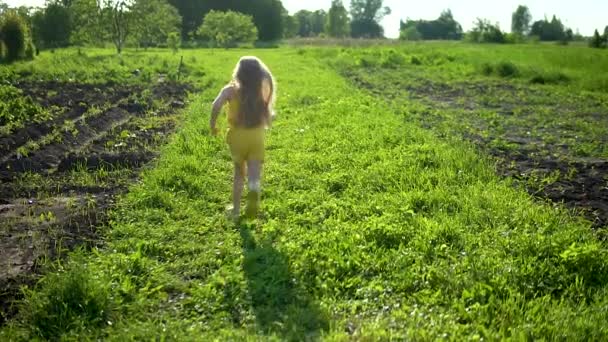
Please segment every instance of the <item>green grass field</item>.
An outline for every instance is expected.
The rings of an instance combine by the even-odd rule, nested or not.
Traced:
[[[77,250],[65,258],[48,264],[38,284],[26,290],[17,315],[0,329],[0,340],[14,341],[38,339],[63,340],[330,340],[605,340],[608,336],[608,253],[604,229],[562,205],[529,195],[520,179],[497,174],[497,162],[487,148],[509,146],[508,134],[524,126],[542,141],[582,134],[586,140],[569,142],[570,146],[589,145],[559,154],[572,165],[582,158],[607,159],[606,145],[608,76],[598,70],[608,70],[606,51],[545,45],[501,46],[429,43],[390,47],[362,48],[286,48],[259,50],[185,50],[175,56],[164,51],[128,52],[121,60],[104,50],[88,51],[87,63],[78,63],[75,49],[44,54],[37,60],[1,70],[5,77],[77,78],[85,83],[107,78],[126,83],[134,67],[150,73],[150,83],[159,71],[173,76],[180,56],[184,55],[185,79],[196,85],[177,130],[155,160],[116,202],[99,248]],[[209,136],[208,123],[211,101],[227,81],[240,55],[257,55],[267,63],[278,81],[277,120],[267,138],[262,218],[235,224],[226,218],[224,209],[230,200],[232,164],[223,138]],[[542,129],[553,121],[541,114],[556,104],[581,103],[582,119],[568,111],[556,116],[564,122],[561,136]],[[503,120],[493,102],[522,102],[522,122],[513,117]],[[501,78],[502,62],[513,64],[517,71]],[[534,151],[551,155],[553,148],[549,141]],[[478,145],[469,135],[492,138]],[[467,107],[468,100],[484,97],[481,102]],[[539,180],[534,185],[547,181],[544,172]]]

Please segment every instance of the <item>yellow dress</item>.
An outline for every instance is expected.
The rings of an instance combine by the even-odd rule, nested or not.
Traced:
[[[265,128],[263,124],[258,127],[251,128],[239,127],[237,123],[238,114],[240,109],[240,101],[236,95],[228,103],[227,121],[229,126],[226,137],[226,141],[229,146],[234,163],[241,163],[252,160],[257,161],[264,161],[264,146]]]

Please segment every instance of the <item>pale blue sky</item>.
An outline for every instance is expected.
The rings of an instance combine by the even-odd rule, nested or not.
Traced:
[[[451,9],[457,21],[461,23],[465,31],[471,28],[473,21],[478,17],[488,19],[493,22],[498,22],[503,30],[510,31],[511,14],[519,4],[528,5],[535,21],[545,16],[550,17],[554,14],[561,18],[566,25],[574,30],[579,30],[581,34],[588,36],[592,35],[594,29],[602,31],[608,23],[608,0],[580,0],[576,1],[550,0],[505,0],[501,1],[467,0],[432,0],[411,2],[402,0],[385,0],[385,4],[392,9],[392,14],[383,20],[386,36],[395,38],[398,34],[399,20],[408,18],[417,19],[436,19],[443,9]],[[332,0],[281,0],[291,14],[301,9],[323,9],[327,10],[330,6]],[[44,4],[44,0],[0,0],[12,6],[26,5],[31,6],[40,6]],[[345,6],[349,6],[351,0],[344,0]]]

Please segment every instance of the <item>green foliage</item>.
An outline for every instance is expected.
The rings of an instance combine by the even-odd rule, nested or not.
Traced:
[[[493,74],[494,70],[494,66],[490,63],[486,63],[488,62],[481,64],[481,73],[486,76],[489,76]]]
[[[351,18],[351,35],[355,38],[380,38],[384,36],[384,31],[380,23],[383,18],[391,13],[390,7],[383,7],[383,0],[351,0],[350,10]]]
[[[473,29],[469,32],[467,36],[467,40],[478,43],[507,43],[506,34],[502,32],[498,24],[494,25],[487,20],[482,19],[478,18]]]
[[[593,36],[589,42],[589,46],[593,48],[606,48],[606,47],[608,43],[608,39],[605,37],[600,35],[597,29],[596,29]]]
[[[29,41],[26,46],[25,49],[24,55],[25,59],[30,60],[34,59],[34,58],[36,54],[36,46],[32,43],[34,42]]]
[[[505,43],[512,44],[524,43],[526,41],[526,37],[522,35],[514,33],[503,33],[504,37]]]
[[[405,64],[406,60],[404,55],[403,55],[397,51],[393,50],[389,50],[387,51],[383,51],[382,56],[380,60],[380,63],[381,67],[386,68],[397,68]]]
[[[354,38],[365,38],[369,39],[382,38],[384,37],[384,31],[383,27],[379,23],[374,20],[364,19],[352,19],[350,25],[351,36]]]
[[[0,18],[0,35],[4,44],[5,50],[5,58],[8,62],[12,62],[25,56],[25,50],[28,43],[29,35],[25,21],[17,12],[11,10],[2,14]]]
[[[23,123],[31,121],[40,122],[49,118],[49,113],[43,109],[40,105],[36,104],[29,96],[24,96],[21,90],[9,85],[0,85],[0,126],[9,125],[12,127],[19,127],[23,125]]]
[[[167,41],[167,46],[172,50],[174,54],[177,53],[177,52],[180,47],[181,43],[181,37],[179,32],[172,32],[168,34]]]
[[[72,16],[69,9],[59,2],[49,2],[43,10],[36,13],[33,18],[33,30],[35,33],[35,40],[40,47],[47,48],[55,48],[67,46],[70,42],[70,35],[72,28]]]
[[[497,64],[496,69],[497,72],[500,77],[514,77],[518,75],[519,71],[516,65],[511,62],[505,61]]]
[[[104,41],[109,38],[106,18],[103,17],[101,8],[98,4],[97,0],[73,0],[70,7],[72,15],[73,27],[70,38],[70,42],[77,46],[83,46],[89,44],[100,44]]]
[[[132,34],[131,27],[133,25],[135,18],[135,14],[131,11],[133,4],[122,0],[103,0],[102,21],[106,29],[111,40],[115,45],[117,53],[120,55],[129,35]]]
[[[328,19],[327,17],[327,13],[323,10],[310,11],[306,10],[301,10],[293,14],[298,24],[297,35],[300,37],[315,37],[319,35],[324,32],[326,23]]]
[[[327,16],[327,21],[326,25],[325,30],[328,36],[332,37],[343,38],[349,36],[350,32],[350,27],[348,13],[346,9],[343,4],[342,0],[332,0],[332,4]]]
[[[462,27],[454,18],[450,9],[442,12],[438,19],[430,21],[424,20],[412,20],[408,19],[406,22],[400,21],[400,33],[408,30],[412,33],[414,28],[420,35],[422,40],[460,40],[463,35]]]
[[[532,16],[528,7],[523,5],[519,5],[515,12],[513,13],[512,17],[511,32],[520,36],[523,36],[528,34],[530,30],[530,25],[532,20]]]
[[[533,23],[530,31],[530,35],[538,37],[542,41],[566,41],[570,38],[572,38],[568,35],[573,36],[571,30],[569,35],[567,31],[560,19],[553,15],[551,22],[546,19],[540,20]]]
[[[284,9],[280,0],[235,0],[231,1],[221,0],[194,1],[192,0],[170,0],[169,2],[178,9],[179,13],[182,17],[182,39],[185,40],[195,34],[200,26],[203,22],[203,18],[211,11],[232,11],[242,13],[251,16],[257,29],[260,41],[274,41],[279,39],[283,36],[284,30]]]
[[[571,78],[562,72],[537,72],[530,78],[530,83],[535,84],[558,84],[569,83],[571,80]]]
[[[253,43],[257,38],[258,32],[252,21],[252,17],[244,14],[231,11],[224,12],[212,11],[206,15],[203,24],[196,33],[210,40],[215,45],[221,47],[234,47],[239,43]]]
[[[133,17],[133,21],[130,28],[133,32],[132,36],[138,45],[145,48],[156,46],[169,42],[169,36],[172,32],[181,30],[181,25],[182,19],[176,8],[171,5],[165,0],[136,0],[131,9]]]
[[[287,11],[284,11],[282,16],[283,20],[283,38],[292,38],[296,36],[298,32],[299,28],[299,25],[297,17],[290,15],[289,15]]]
[[[407,27],[400,31],[399,39],[401,40],[410,41],[417,41],[422,39],[422,36],[415,26],[409,26],[411,27]]]
[[[71,267],[67,270],[52,274],[45,278],[39,285],[41,289],[40,291],[28,291],[22,311],[24,317],[28,322],[35,335],[46,339],[57,340],[71,331],[104,326],[108,323],[110,315],[110,306],[112,295],[109,282],[98,274],[94,274],[87,268],[86,264],[72,263]]]

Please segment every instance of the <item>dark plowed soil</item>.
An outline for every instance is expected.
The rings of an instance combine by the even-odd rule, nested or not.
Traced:
[[[109,169],[119,167],[137,168],[142,166],[156,156],[152,151],[136,151],[134,152],[113,153],[93,154],[88,155],[76,154],[72,154],[63,159],[59,165],[57,170],[60,172],[64,172],[78,168],[88,170]]]
[[[608,226],[608,160],[589,158],[585,160],[567,162],[550,158],[545,159],[535,158],[529,155],[494,149],[490,152],[501,159],[498,169],[501,174],[522,180],[529,192],[556,202],[563,202],[571,208],[581,210],[584,215],[592,221],[595,227],[603,227]],[[560,174],[555,181],[549,184],[543,185],[528,182],[529,176],[549,176],[556,171]]]
[[[375,77],[367,77],[366,72],[352,70],[343,72],[345,76],[358,86],[389,100],[394,100],[404,96],[419,101],[429,107],[431,111],[461,111],[461,120],[474,128],[469,131],[458,132],[498,159],[498,173],[518,179],[530,193],[568,206],[580,212],[590,219],[595,227],[608,226],[608,160],[601,158],[583,157],[574,152],[577,142],[602,146],[608,145],[608,135],[593,138],[583,137],[568,125],[575,118],[608,128],[608,109],[603,102],[593,98],[561,97],[543,89],[497,81],[483,83],[477,82],[445,83],[417,77],[413,74],[406,78],[403,73],[388,72],[381,85]],[[432,129],[446,120],[442,116],[431,113],[423,113],[417,117],[423,127]],[[484,118],[479,113],[488,112],[497,113],[498,117]],[[507,147],[493,147],[495,140],[508,143]],[[542,118],[543,112],[550,113],[550,119]],[[548,126],[538,122],[549,122]]]
[[[177,110],[185,105],[187,92],[191,90],[188,85],[164,81],[150,87],[109,84],[80,84],[69,82],[28,82],[13,84],[43,106],[54,106],[57,114],[53,119],[42,123],[32,123],[8,136],[0,136],[0,324],[15,313],[14,300],[21,297],[20,286],[34,283],[42,265],[59,257],[78,246],[88,248],[102,243],[100,229],[106,222],[108,209],[112,207],[116,195],[124,191],[135,179],[139,170],[156,156],[158,146],[164,142],[175,126]]]

